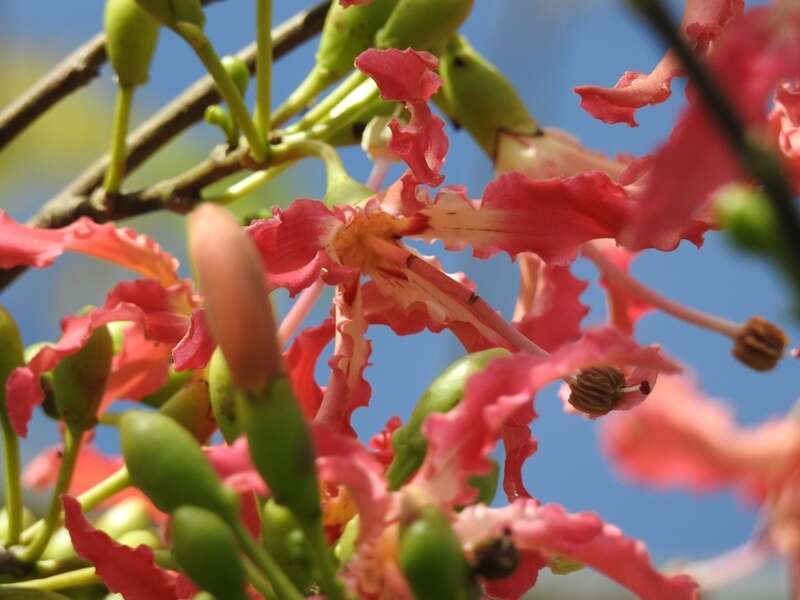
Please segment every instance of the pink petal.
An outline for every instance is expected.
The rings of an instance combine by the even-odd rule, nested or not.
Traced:
[[[410,49],[403,50],[391,49],[384,50],[370,49],[361,54],[356,60],[356,67],[374,79],[384,100],[403,101],[412,118],[405,126],[395,119],[390,123],[392,137],[389,150],[406,162],[420,182],[435,186],[443,182],[443,175],[439,172],[448,148],[448,141],[444,131],[444,122],[432,114],[427,103],[443,83],[434,71],[439,61],[431,54]]]
[[[172,355],[175,371],[203,368],[207,365],[216,347],[216,343],[206,320],[204,309],[194,309],[191,314],[189,327],[185,335],[172,350]]]
[[[514,321],[519,330],[545,350],[552,352],[565,343],[579,339],[581,335],[581,321],[589,311],[588,307],[580,302],[580,296],[585,290],[588,283],[573,276],[568,267],[562,267],[547,265],[536,255],[526,253],[519,256],[521,283],[514,314]]]
[[[313,429],[314,444],[317,452],[316,463],[319,477],[323,482],[346,486],[358,508],[359,520],[359,544],[368,543],[383,531],[387,522],[390,503],[390,499],[386,481],[383,476],[384,468],[357,439],[337,433],[320,424],[314,424]]]
[[[636,126],[635,113],[638,108],[663,102],[671,95],[671,80],[675,77],[683,74],[680,62],[672,52],[668,52],[650,74],[631,72],[625,72],[613,88],[604,88],[597,86],[580,86],[574,89],[581,97],[581,106],[594,117],[606,123],[626,123],[631,126]],[[733,19],[741,14],[744,8],[744,0],[687,0],[685,11],[681,26],[686,37],[695,52],[702,55],[708,53],[716,37],[720,35]]]
[[[650,600],[693,600],[698,598],[697,585],[687,576],[664,576],[654,569],[644,546],[641,542],[624,537],[616,527],[606,524],[594,513],[569,514],[560,506],[552,504],[541,506],[534,501],[521,499],[504,508],[490,509],[480,505],[466,508],[457,518],[454,529],[465,544],[474,544],[509,530],[518,550],[538,552],[547,558],[566,557],[588,565],[622,585],[638,597]]]
[[[129,268],[145,277],[155,279],[166,287],[181,282],[177,274],[178,261],[163,249],[153,240],[128,228],[117,228],[110,224],[97,224],[86,216],[63,228],[51,230],[32,228],[16,223],[4,212],[0,210],[0,267],[7,269],[22,265],[38,267],[47,267],[65,251],[79,252]]]
[[[138,400],[160,389],[167,382],[170,359],[170,346],[162,342],[148,340],[141,325],[134,324],[125,329],[123,347],[114,357],[111,370],[99,412],[104,412],[113,401],[119,399]]]
[[[503,250],[513,257],[522,252],[534,252],[546,262],[563,265],[571,261],[581,245],[592,239],[616,237],[625,225],[633,208],[626,191],[602,173],[592,172],[566,178],[534,181],[514,171],[500,176],[488,185],[479,204],[470,202],[459,189],[449,188],[437,195],[435,202],[420,212],[429,221],[418,237],[429,240],[442,240],[448,248],[461,248],[471,244],[477,257],[485,257]]]
[[[340,2],[343,7],[347,7],[354,6],[370,4],[373,0],[340,0]]]
[[[764,490],[780,486],[800,455],[800,424],[789,418],[768,422],[751,429],[739,429],[728,406],[703,395],[691,378],[685,377],[662,377],[648,400],[634,411],[619,413],[606,420],[600,431],[602,446],[615,465],[629,477],[647,484],[662,487],[679,486],[701,491],[731,486],[739,488],[751,497],[762,497]]]
[[[775,99],[773,109],[769,116],[769,122],[777,141],[779,147],[790,166],[797,186],[797,182],[800,178],[800,81],[782,83],[778,88]]]
[[[323,396],[323,392],[315,379],[315,369],[320,356],[324,349],[334,338],[336,330],[333,319],[326,319],[323,323],[315,327],[307,328],[298,335],[289,349],[284,355],[284,360],[291,382],[299,403],[308,419],[313,419],[319,409]]]
[[[76,553],[93,564],[98,574],[111,591],[122,594],[128,600],[178,600],[174,575],[156,566],[153,550],[147,546],[141,545],[136,549],[116,543],[110,536],[94,528],[84,516],[78,501],[71,496],[63,495],[62,500],[64,507],[65,525],[69,532]]]
[[[250,458],[249,447],[246,438],[240,437],[231,445],[221,444],[205,447],[204,451],[206,456],[220,478],[225,484],[241,494],[248,492],[254,492],[260,496],[266,496],[268,492],[266,485],[255,469]]]
[[[356,280],[351,286],[339,286],[334,300],[336,329],[334,353],[328,363],[331,368],[331,377],[315,420],[328,426],[335,431],[344,432],[355,435],[350,423],[350,418],[354,410],[368,405],[371,392],[371,388],[363,376],[371,354],[371,343],[364,336],[369,325],[364,316],[359,290],[359,284]]]
[[[95,329],[110,322],[119,321],[133,321],[142,327],[148,339],[166,343],[171,347],[182,337],[186,327],[186,318],[182,315],[171,312],[186,299],[187,288],[181,284],[166,289],[153,280],[146,280],[119,284],[109,293],[105,306],[93,310],[81,317],[68,316],[61,323],[63,333],[56,345],[43,347],[27,364],[12,371],[6,383],[6,388],[9,417],[16,432],[22,437],[27,437],[27,425],[32,415],[33,408],[43,401],[44,396],[39,384],[41,374],[51,370],[65,357],[78,352],[87,342]]]
[[[630,293],[626,288],[602,275],[599,281],[605,290],[610,323],[628,335],[633,335],[636,322],[651,310],[652,306]],[[593,248],[599,252],[617,268],[627,273],[636,254],[625,249],[610,241],[592,241]]]
[[[626,245],[633,249],[652,247],[667,250],[673,249],[696,220],[710,222],[708,202],[712,193],[725,183],[744,179],[739,163],[726,140],[721,135],[716,123],[707,112],[701,98],[691,93],[689,106],[680,118],[667,142],[655,154],[652,171],[646,179],[624,240]],[[785,10],[778,16],[770,6],[753,8],[733,24],[727,34],[719,40],[709,65],[718,82],[746,125],[755,132],[768,131],[766,110],[767,102],[782,78],[800,77],[800,12],[793,8]],[[703,170],[697,170],[697,164],[703,164]]]
[[[256,221],[247,228],[261,255],[270,285],[287,288],[292,296],[314,283],[325,269],[323,279],[330,284],[338,283],[343,277],[343,269],[332,260],[325,249],[325,243],[333,231],[342,225],[342,221],[319,201],[299,199],[295,201],[286,210],[274,209],[274,215],[271,219]]]
[[[382,430],[373,436],[369,442],[369,447],[373,450],[372,454],[382,465],[386,469],[392,461],[395,453],[392,444],[392,433],[396,430],[403,424],[399,416],[392,416],[387,421]]]

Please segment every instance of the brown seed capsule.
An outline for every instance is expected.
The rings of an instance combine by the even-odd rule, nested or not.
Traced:
[[[571,394],[568,401],[575,408],[590,415],[597,416],[605,415],[616,407],[622,395],[625,381],[624,374],[615,367],[591,367],[580,371],[569,383]]]
[[[757,371],[767,371],[773,369],[782,357],[788,340],[784,332],[774,324],[761,317],[753,317],[743,325],[735,339],[735,343],[732,353],[742,363]]]
[[[472,570],[474,574],[487,579],[501,579],[512,575],[519,565],[520,559],[520,554],[513,541],[509,532],[504,532],[502,535],[488,539],[477,544],[474,550],[474,557],[472,563]]]

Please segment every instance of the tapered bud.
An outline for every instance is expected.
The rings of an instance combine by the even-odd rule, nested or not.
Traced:
[[[313,568],[310,549],[306,539],[291,511],[271,499],[265,504],[262,515],[262,532],[263,546],[274,559],[299,590],[307,591],[313,583]]]
[[[401,529],[398,561],[416,600],[440,600],[444,598],[456,600],[470,600],[479,598],[478,587],[458,539],[445,515],[436,506],[428,505],[421,508],[418,517],[408,524],[404,524]]]
[[[733,354],[739,361],[757,371],[768,371],[773,369],[783,356],[788,340],[786,334],[776,325],[761,317],[753,317],[743,325],[735,339]]]
[[[105,8],[104,23],[108,59],[117,77],[119,85],[124,87],[141,85],[149,81],[149,70],[157,43],[160,25],[150,14],[143,10],[135,0],[107,0]]]
[[[205,300],[207,322],[229,365],[233,379],[240,388],[251,390],[263,389],[281,368],[281,356],[276,337],[276,329],[269,300],[263,267],[253,243],[234,219],[224,208],[204,203],[189,217],[189,252],[195,266]]]
[[[207,123],[220,129],[225,136],[226,140],[230,146],[234,146],[238,142],[237,137],[237,129],[229,114],[225,109],[218,105],[213,105],[207,107],[204,113],[204,119]]]
[[[158,21],[167,26],[173,28],[177,27],[179,23],[188,23],[201,29],[205,26],[205,17],[200,0],[135,0],[140,6]]]
[[[53,384],[56,406],[60,415],[66,426],[74,431],[84,431],[96,426],[97,411],[102,400],[111,366],[113,355],[113,342],[108,329],[105,325],[94,330],[85,346],[76,353],[64,358],[53,371]]]
[[[376,33],[375,46],[379,48],[398,48],[403,49],[410,47],[420,50],[434,49],[440,46],[454,34],[469,15],[475,0],[400,0],[383,27]]]
[[[432,382],[419,399],[406,425],[393,432],[392,441],[395,454],[387,472],[387,477],[390,489],[399,489],[417,470],[423,462],[427,449],[427,441],[422,430],[424,422],[430,414],[448,412],[462,400],[466,385],[471,376],[483,370],[491,360],[509,355],[508,350],[496,348],[466,355],[454,362]]]
[[[129,411],[120,419],[120,436],[123,455],[132,483],[148,496],[159,509],[170,514],[182,505],[198,506],[213,512],[232,523],[238,518],[238,511],[229,494],[225,491],[213,469],[206,459],[195,438],[178,423],[166,415],[136,411]]]
[[[226,523],[217,515],[206,510],[192,506],[183,506],[175,511],[171,523],[172,553],[182,570],[195,584],[221,599],[242,600],[246,599],[244,570],[234,534]]]
[[[24,356],[22,340],[16,323],[12,316],[0,305],[0,410],[4,414],[6,413],[5,384],[11,372],[24,363]]]
[[[228,444],[232,444],[241,434],[241,428],[237,414],[237,404],[240,392],[233,382],[230,371],[222,351],[218,348],[214,353],[208,366],[208,373],[209,393],[212,411],[217,424],[224,439]]]
[[[212,415],[209,393],[209,386],[207,382],[201,379],[195,379],[190,381],[174,394],[160,407],[159,412],[170,417],[181,425],[201,443],[205,443],[215,430],[217,425]]]
[[[440,57],[439,70],[443,83],[442,91],[435,98],[451,118],[468,131],[490,157],[496,158],[498,138],[502,133],[529,136],[541,134],[538,124],[528,111],[524,103],[507,77],[483,57],[461,36],[455,36],[449,41],[445,50]]]
[[[245,97],[250,81],[250,72],[245,62],[236,56],[232,55],[227,55],[220,59],[225,70],[234,83],[241,95]]]
[[[319,489],[315,467],[314,447],[305,417],[295,397],[290,383],[284,376],[274,380],[266,391],[259,393],[245,393],[239,405],[242,426],[247,435],[253,463],[271,491],[275,501],[292,511],[300,526],[306,532],[321,524],[321,509],[319,499]]]

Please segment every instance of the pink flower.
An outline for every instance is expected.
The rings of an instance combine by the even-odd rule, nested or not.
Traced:
[[[682,67],[673,52],[669,50],[650,74],[631,72],[625,72],[613,88],[604,88],[596,86],[580,86],[574,89],[581,97],[581,106],[595,117],[607,123],[626,123],[631,126],[636,126],[635,113],[638,108],[663,102],[671,95],[670,85],[673,78],[683,74]],[[744,0],[687,0],[681,28],[694,51],[703,56],[713,49],[715,40],[744,9]]]

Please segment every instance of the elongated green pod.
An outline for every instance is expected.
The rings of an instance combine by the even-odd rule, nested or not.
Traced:
[[[308,543],[291,511],[271,499],[265,504],[262,515],[262,545],[278,564],[299,590],[307,591],[313,582],[312,559]]]
[[[456,32],[469,15],[475,0],[400,0],[382,28],[377,33],[374,41],[377,48],[397,48],[404,49],[409,47],[419,50],[433,49],[439,47]]]
[[[304,530],[321,522],[321,512],[318,483],[315,468],[313,444],[307,422],[296,400],[290,382],[284,377],[276,377],[263,393],[245,392],[240,403],[241,424],[248,438],[250,451],[255,466],[269,487],[276,502],[290,509]]]
[[[142,398],[141,403],[155,408],[159,408],[186,384],[190,379],[192,375],[192,371],[188,370],[177,372],[171,366],[169,369],[167,381],[162,388]]]
[[[224,439],[228,444],[232,444],[241,434],[241,428],[237,415],[237,400],[240,394],[234,383],[229,369],[221,348],[217,348],[214,353],[208,366],[208,376],[210,400],[214,417]]]
[[[206,459],[195,438],[181,425],[166,415],[131,410],[120,419],[120,435],[123,455],[132,483],[147,495],[160,510],[170,514],[180,506],[191,505],[207,509],[232,523],[238,518],[237,507],[223,487],[213,469]]]
[[[67,427],[76,432],[85,431],[95,426],[97,421],[97,412],[105,390],[113,356],[113,342],[107,326],[103,325],[93,331],[86,345],[77,352],[63,359],[53,371],[53,383],[56,406],[61,417]]]
[[[467,382],[471,376],[483,370],[490,361],[508,355],[508,351],[499,347],[466,355],[454,362],[434,380],[419,399],[406,425],[396,430],[392,437],[392,444],[396,454],[386,473],[390,489],[397,490],[413,475],[423,462],[427,448],[427,441],[421,429],[425,420],[431,413],[445,413],[453,408],[462,400]]]
[[[119,85],[124,87],[141,85],[149,81],[149,71],[156,46],[160,27],[158,22],[148,13],[143,10],[135,0],[106,0],[104,26],[106,37],[106,48],[109,61],[116,74]]]
[[[440,56],[439,71],[443,84],[441,92],[434,98],[451,118],[466,129],[490,157],[495,158],[497,153],[497,137],[501,132],[529,136],[533,136],[541,133],[539,126],[528,110],[510,80],[475,50],[463,36],[455,36],[449,40],[444,52]]]
[[[216,428],[216,423],[212,417],[209,395],[209,387],[206,381],[199,379],[189,381],[166,402],[160,407],[159,412],[170,417],[180,424],[193,435],[195,439],[202,443],[206,442]]]
[[[429,505],[422,508],[419,517],[410,524],[401,528],[398,558],[400,566],[413,592],[415,600],[473,600],[479,597],[478,588],[458,538],[444,514],[435,506]]]
[[[176,28],[179,23],[188,23],[202,29],[205,25],[205,17],[200,0],[136,0],[137,3],[154,18],[163,24],[171,28]]]
[[[226,523],[216,514],[195,506],[182,506],[175,511],[171,523],[172,553],[181,568],[195,584],[222,600],[243,600],[247,597],[245,593],[245,576],[241,558],[234,534]]]
[[[16,368],[24,364],[24,354],[23,345],[19,330],[15,321],[11,315],[0,305],[0,411],[6,414],[5,384],[11,372]]]

